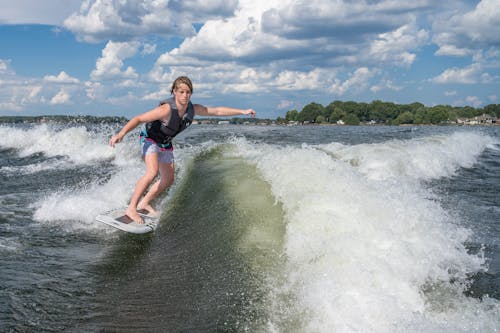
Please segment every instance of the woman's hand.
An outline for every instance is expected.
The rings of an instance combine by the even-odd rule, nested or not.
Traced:
[[[118,143],[122,141],[122,137],[118,134],[115,135],[111,138],[109,142],[110,146],[114,148],[116,143]]]
[[[247,115],[251,115],[252,119],[253,118],[256,116],[256,112],[252,109],[247,109],[246,111],[245,109],[243,114]]]

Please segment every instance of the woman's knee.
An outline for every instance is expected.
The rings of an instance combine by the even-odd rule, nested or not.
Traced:
[[[158,171],[155,172],[154,170],[147,170],[143,176],[142,178],[146,181],[150,183],[155,179],[158,173]]]
[[[160,186],[162,190],[163,190],[170,187],[173,183],[174,181],[174,177],[172,176],[168,176],[166,177],[162,177],[160,180]]]

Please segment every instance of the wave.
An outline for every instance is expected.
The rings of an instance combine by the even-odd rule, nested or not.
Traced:
[[[255,243],[262,247],[280,244],[284,262],[279,273],[268,267],[271,298],[276,300],[269,304],[269,330],[293,327],[301,331],[328,332],[334,331],[387,332],[449,332],[487,331],[499,327],[500,302],[486,296],[481,299],[465,296],[469,276],[487,269],[486,261],[481,251],[472,254],[465,245],[472,233],[443,208],[424,181],[454,176],[460,168],[472,168],[484,150],[498,144],[495,138],[476,133],[454,133],[449,135],[431,136],[407,140],[394,140],[373,144],[348,145],[333,143],[319,145],[281,146],[239,138],[232,138],[218,144],[211,141],[176,148],[177,177],[174,186],[161,201],[161,207],[176,194],[176,190],[189,176],[189,166],[201,155],[224,146],[222,159],[226,162],[234,157],[241,158],[259,171],[254,177],[262,177],[269,185],[273,199],[282,206],[284,231],[264,235],[257,225],[241,236],[241,244]],[[104,133],[94,137],[85,129],[72,129],[82,140],[82,146],[93,151],[83,157],[71,158],[72,163],[88,163],[110,159],[115,167],[107,179],[77,188],[63,188],[42,198],[34,204],[34,219],[41,223],[57,224],[73,231],[79,229],[92,232],[104,228],[93,221],[98,212],[125,205],[143,168],[137,153],[136,138],[126,141],[113,152],[105,144]],[[58,141],[52,141],[49,128],[41,126],[37,129],[49,148],[31,144],[7,143],[7,147],[18,149],[22,155],[38,151],[51,156],[58,155],[70,156],[80,151],[76,143],[62,149]],[[239,189],[238,209],[246,211],[244,203],[267,209],[268,204],[259,203],[255,192]],[[214,207],[209,196],[197,204],[206,207]],[[176,210],[188,209],[182,200],[177,200]],[[18,137],[27,138],[26,134],[16,133]],[[197,191],[196,184],[191,184],[193,191]],[[256,215],[249,221],[263,218]],[[210,167],[217,168],[217,163],[211,163]]]
[[[63,156],[67,158],[73,163],[82,164],[111,158],[114,156],[113,152],[106,144],[107,140],[103,138],[104,132],[92,132],[84,127],[58,127],[54,125],[43,124],[25,128],[5,126],[0,126],[0,134],[3,138],[0,147],[14,149],[18,151],[19,156],[24,157],[38,153],[42,153],[48,157]]]
[[[459,168],[471,168],[476,161],[478,157],[485,149],[494,147],[499,142],[490,136],[469,132],[457,132],[450,135],[432,136],[409,140],[391,140],[383,143],[371,144],[364,144],[353,146],[345,146],[336,143],[320,146],[324,150],[333,154],[343,161],[349,162],[368,178],[372,179],[385,180],[406,177],[422,180],[428,180],[454,176]]]
[[[269,145],[253,145],[243,140],[236,140],[240,155],[255,164],[269,184],[276,199],[283,205],[287,221],[284,251],[287,259],[286,284],[275,291],[277,295],[288,295],[297,301],[291,315],[284,315],[279,305],[275,310],[276,316],[274,326],[286,327],[290,317],[300,317],[303,331],[326,332],[336,331],[343,332],[355,331],[368,332],[422,331],[435,332],[451,331],[464,332],[475,330],[486,331],[499,326],[498,317],[500,302],[487,297],[482,301],[464,295],[469,276],[487,269],[485,258],[481,252],[473,254],[464,245],[471,235],[471,231],[463,227],[446,212],[432,194],[420,181],[454,175],[458,168],[471,168],[485,148],[494,142],[492,138],[478,134],[459,133],[446,136],[436,136],[404,141],[390,141],[380,144],[347,146],[335,143],[320,146],[280,147]]]
[[[89,183],[79,184],[77,188],[71,187],[63,187],[54,192],[47,194],[35,202],[32,206],[34,210],[34,220],[43,223],[62,227],[70,232],[77,231],[90,232],[101,231],[106,227],[94,220],[96,216],[104,212],[123,207],[127,205],[136,183],[139,178],[144,172],[145,168],[140,156],[136,137],[132,135],[130,139],[117,146],[117,151],[113,153],[114,159],[112,159],[113,169],[105,177]],[[175,152],[176,158],[176,179],[169,191],[160,197],[157,204],[160,207],[164,207],[182,181],[187,168],[197,155],[216,146],[215,142],[209,141],[196,146],[187,145],[182,148],[176,148]],[[96,178],[91,173],[89,177]]]

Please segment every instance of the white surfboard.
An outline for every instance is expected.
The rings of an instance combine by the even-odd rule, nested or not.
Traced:
[[[142,234],[154,231],[156,229],[159,219],[158,217],[152,217],[146,214],[140,213],[145,223],[141,224],[135,222],[125,214],[125,209],[117,209],[98,216],[96,218],[97,221],[127,232],[132,233],[138,234]]]

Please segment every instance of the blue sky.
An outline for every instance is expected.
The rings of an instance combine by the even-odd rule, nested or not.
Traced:
[[[480,107],[500,102],[500,0],[464,1],[453,0],[440,4],[436,1],[356,0],[159,0],[151,1],[87,0],[0,0],[0,115],[43,115],[48,114],[133,116],[153,108],[159,100],[168,97],[172,81],[179,75],[190,75],[194,84],[193,102],[214,106],[221,105],[256,109],[259,118],[275,118],[314,101],[326,105],[335,100],[351,100],[361,102],[380,100],[402,103],[421,102],[429,106],[440,104]]]

